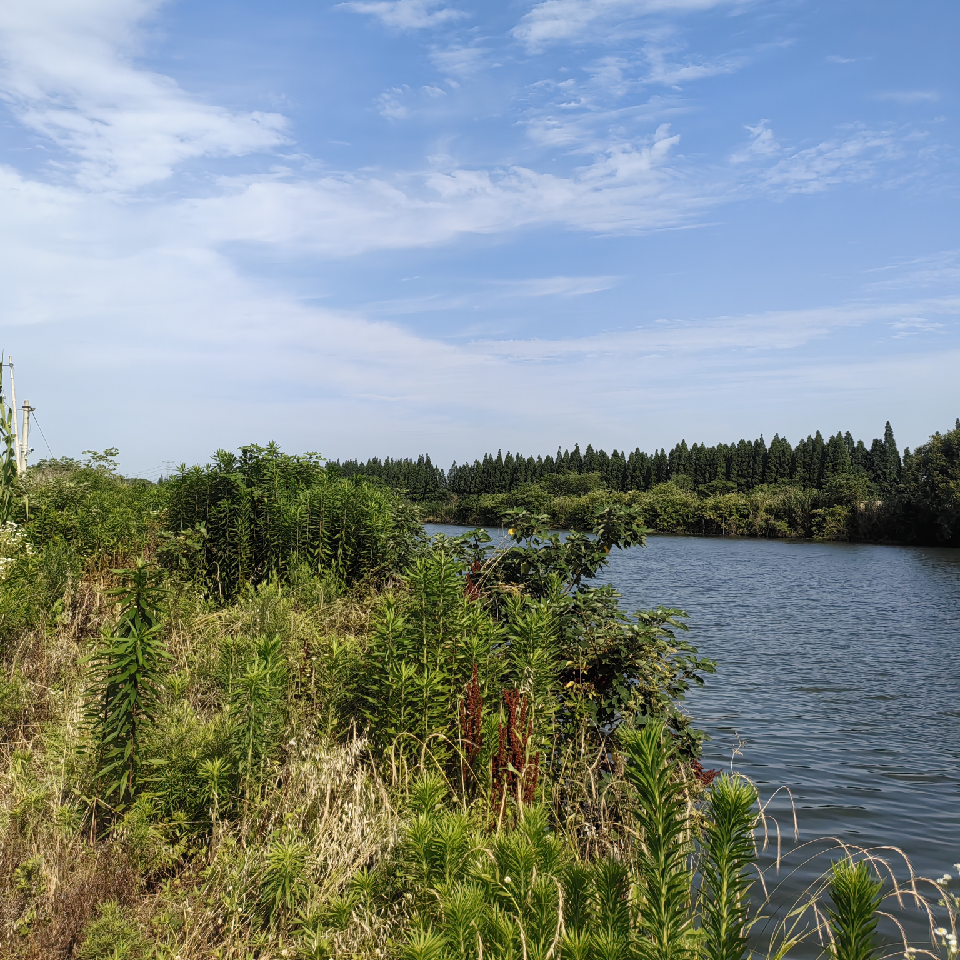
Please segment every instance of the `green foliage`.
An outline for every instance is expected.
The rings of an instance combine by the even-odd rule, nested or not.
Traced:
[[[911,540],[949,545],[960,545],[960,426],[944,434],[934,434],[928,443],[905,455],[900,500],[900,517],[901,535]]]
[[[704,675],[715,672],[715,662],[698,656],[696,647],[676,637],[676,632],[689,629],[681,618],[687,616],[682,610],[659,608],[627,617],[618,606],[619,594],[610,586],[556,598],[560,628],[558,654],[564,664],[560,675],[562,715],[567,720],[586,715],[598,730],[610,731],[626,718],[662,718],[668,722],[683,754],[691,758],[699,753],[699,734],[691,728],[689,719],[678,707],[692,685],[704,685]]]
[[[685,756],[692,757],[699,752],[699,736],[677,705],[692,685],[703,685],[703,675],[716,669],[712,661],[697,656],[696,647],[678,639],[675,631],[686,631],[683,611],[660,608],[628,617],[619,607],[619,594],[611,587],[589,588],[583,582],[595,578],[609,562],[609,550],[644,544],[646,531],[635,510],[615,506],[602,509],[593,517],[593,535],[545,533],[543,529],[546,518],[515,510],[509,514],[511,545],[494,553],[489,536],[480,530],[443,542],[443,547],[469,565],[468,588],[492,610],[505,629],[504,677],[537,699],[540,715],[547,706],[560,725],[559,736],[579,736],[581,723],[588,721],[594,736],[606,736],[627,717],[659,717],[667,719]]]
[[[346,585],[380,577],[403,567],[411,557],[417,524],[412,513],[397,493],[361,479],[345,480],[326,473],[318,455],[288,456],[273,445],[243,447],[239,456],[220,450],[208,466],[184,469],[166,485],[169,498],[168,525],[174,535],[193,539],[169,543],[164,562],[195,572],[212,595],[228,602],[250,584],[258,584],[274,576],[285,578],[305,562],[314,570],[327,569]]]
[[[458,738],[458,707],[475,664],[480,666],[482,684],[487,693],[495,678],[490,652],[498,638],[498,628],[480,605],[466,598],[463,565],[449,553],[439,548],[418,559],[408,573],[405,590],[400,595],[387,595],[372,630],[369,644],[358,675],[359,711],[373,742],[383,752],[396,748],[395,758],[411,764],[427,750],[437,757],[447,757]]]
[[[143,553],[158,522],[164,503],[163,488],[144,480],[130,480],[119,475],[111,457],[96,455],[83,464],[69,459],[42,461],[28,470],[22,482],[29,501],[29,517],[25,528],[30,541],[37,546],[62,541],[68,544],[79,558],[100,557],[115,566]]]
[[[112,633],[102,638],[89,659],[91,678],[86,697],[86,717],[95,745],[97,760],[96,777],[105,800],[120,808],[132,801],[140,782],[142,728],[155,719],[159,703],[160,689],[169,658],[160,634],[162,624],[160,605],[164,592],[158,583],[158,573],[148,568],[141,559],[134,568],[116,571],[125,584],[111,593],[121,601],[121,611]]]
[[[589,448],[549,480],[533,485],[531,464],[493,457],[484,469],[524,471],[529,506],[514,503],[510,539],[496,548],[482,531],[424,546],[398,497],[379,483],[334,476],[314,457],[286,458],[274,448],[252,448],[158,488],[117,478],[109,450],[83,464],[47,463],[29,474],[39,507],[4,550],[9,560],[0,579],[0,638],[15,645],[0,679],[0,733],[19,739],[0,780],[0,951],[16,956],[145,957],[407,957],[532,960],[743,960],[758,911],[754,870],[757,793],[743,778],[707,776],[697,762],[699,737],[681,708],[688,691],[714,669],[684,638],[685,613],[668,607],[626,615],[613,588],[593,586],[615,548],[641,545],[650,524],[698,524],[715,532],[786,535],[841,527],[852,537],[888,509],[843,436],[804,445],[803,475],[820,472],[819,489],[794,486],[789,470],[773,484],[756,485],[758,446],[736,446],[736,479],[695,480],[702,449],[682,447],[656,457],[646,489],[628,491],[608,479],[632,465]],[[776,956],[830,922],[835,960],[876,960],[878,884],[865,866],[838,863],[828,886],[833,906],[799,905],[772,942]],[[144,544],[162,554],[169,582],[141,562],[105,597],[105,563]],[[907,456],[901,485],[950,474],[949,445]],[[564,510],[592,533],[564,537],[546,531],[552,519],[537,503]],[[77,651],[119,599],[119,617],[77,671]],[[95,798],[114,809],[109,833],[83,819],[93,773]],[[76,705],[86,679],[86,717],[96,753],[77,752]],[[878,443],[875,460],[894,470],[892,438]],[[177,521],[160,530],[168,491]],[[775,440],[769,462],[787,453]],[[501,504],[514,495],[498,480]]]
[[[691,898],[692,872],[688,863],[692,848],[685,784],[678,776],[674,747],[663,723],[652,721],[639,730],[624,730],[619,739],[626,761],[625,778],[636,789],[638,809],[637,819],[641,838],[638,862],[638,891],[641,935],[638,947],[640,956],[652,960],[685,960],[696,955]]]
[[[533,515],[521,510],[506,511],[502,520],[510,526],[509,534],[514,545],[498,557],[497,574],[500,582],[521,587],[527,594],[541,598],[553,593],[558,577],[567,593],[579,589],[585,579],[593,579],[608,562],[610,549],[644,545],[648,531],[636,510],[618,505],[608,505],[597,511],[592,518],[593,537],[574,532],[563,538],[559,533],[546,532],[547,517]]]
[[[276,924],[293,915],[302,904],[307,894],[307,870],[308,850],[303,841],[295,837],[275,838],[267,847],[264,856],[264,869],[261,881],[261,906],[266,920],[271,924]]]
[[[402,946],[401,956],[454,956],[467,960],[519,958],[546,958],[555,953],[561,939],[560,901],[568,855],[559,839],[550,831],[547,813],[541,808],[527,808],[513,830],[488,836],[462,815],[451,813],[420,814],[411,824],[398,855],[404,885],[414,905],[413,922]]]
[[[112,899],[103,904],[96,919],[87,925],[83,941],[77,949],[76,955],[79,960],[145,960],[149,955],[149,944],[136,924],[131,921],[125,909]]]
[[[0,649],[26,630],[49,627],[62,611],[62,601],[69,584],[79,573],[81,562],[76,552],[70,544],[58,539],[42,545],[40,549],[19,548],[4,570],[5,575],[0,580]]]
[[[705,960],[741,960],[747,953],[747,938],[752,922],[750,918],[750,893],[754,880],[749,871],[756,859],[756,846],[754,834],[757,824],[757,791],[748,781],[723,774],[712,784],[708,804],[708,815],[704,826],[701,904],[703,936],[702,953]]]
[[[875,960],[879,953],[879,945],[876,933],[882,885],[880,880],[872,875],[867,863],[863,861],[855,862],[848,859],[835,862],[830,876],[829,891],[833,906],[827,908],[831,937],[830,953],[834,960]]]
[[[230,658],[228,712],[232,733],[232,754],[245,801],[258,796],[270,762],[274,757],[286,725],[287,667],[280,637],[259,637],[252,652],[227,644],[225,652]]]

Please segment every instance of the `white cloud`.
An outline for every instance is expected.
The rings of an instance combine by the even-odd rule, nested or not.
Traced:
[[[863,181],[876,176],[881,162],[896,159],[902,155],[902,144],[891,132],[860,129],[843,139],[824,141],[813,147],[793,152],[765,171],[761,179],[768,188],[789,193],[808,193],[821,192],[839,183]]]
[[[639,356],[683,357],[700,355],[705,358],[718,351],[747,351],[755,353],[796,349],[825,338],[841,329],[888,321],[898,330],[903,323],[913,330],[917,319],[903,321],[904,313],[919,309],[956,317],[960,311],[960,297],[948,297],[905,304],[854,303],[842,306],[802,310],[778,311],[752,315],[719,317],[700,320],[668,320],[630,330],[554,340],[537,339],[481,342],[475,345],[477,349],[507,359],[544,362],[573,361],[580,357],[635,358]],[[939,328],[944,325],[925,320],[923,329]]]
[[[409,88],[403,87],[395,87],[383,93],[377,99],[379,113],[386,118],[395,120],[404,119],[409,116],[409,107],[400,99],[408,92]]]
[[[430,58],[435,67],[444,74],[465,78],[472,77],[487,65],[487,52],[479,46],[466,46],[457,44],[446,47],[435,47],[430,54]]]
[[[611,21],[630,19],[653,13],[680,13],[707,9],[721,4],[737,2],[737,0],[541,0],[526,14],[512,31],[514,36],[532,48],[559,41],[581,40],[594,35],[594,29]]]
[[[383,178],[351,174],[288,182],[270,177],[236,182],[220,197],[184,201],[179,214],[212,243],[239,240],[296,245],[332,256],[352,255],[368,250],[431,245],[468,233],[486,234],[551,223],[599,232],[639,232],[684,223],[706,203],[683,186],[669,166],[669,155],[680,139],[663,126],[653,141],[644,145],[613,148],[568,176],[551,175],[520,166],[490,170],[439,166],[402,177]]]
[[[881,278],[869,282],[867,286],[874,290],[913,288],[927,288],[941,286],[948,288],[956,288],[960,282],[960,250],[947,250],[931,255],[900,260],[869,271],[869,275]]]
[[[755,126],[745,126],[751,136],[750,142],[744,150],[733,155],[730,160],[735,163],[741,163],[765,157],[771,157],[780,153],[781,149],[774,137],[773,131],[768,126],[769,120],[763,119]]]
[[[945,324],[920,317],[907,317],[890,324],[895,331],[894,338],[898,339],[925,333],[942,331]]]
[[[285,120],[277,114],[257,112],[238,113],[200,102],[186,93],[171,78],[139,69],[134,64],[138,22],[156,10],[158,0],[6,0],[0,7],[0,95],[23,124],[66,151],[71,159],[59,166],[84,188],[95,190],[130,190],[170,176],[176,163],[203,156],[235,156],[274,147],[284,141]]]
[[[553,277],[491,282],[491,286],[503,295],[517,297],[544,297],[551,296],[574,297],[605,291],[617,285],[623,278],[615,276],[557,276]]]
[[[352,0],[338,5],[363,14],[374,16],[388,27],[404,30],[430,28],[463,18],[468,15],[463,11],[444,6],[442,0]]]
[[[878,359],[866,357],[870,329],[881,334],[940,329],[944,338],[957,328],[958,296],[684,320],[571,338],[478,341],[460,346],[355,312],[320,308],[300,301],[295,291],[241,275],[216,246],[223,239],[257,238],[274,243],[294,242],[337,255],[339,243],[351,248],[414,244],[507,222],[510,206],[526,206],[520,217],[580,216],[575,184],[546,187],[528,172],[465,184],[456,181],[428,203],[373,180],[317,184],[314,197],[302,185],[252,184],[234,196],[246,218],[230,221],[237,207],[151,202],[132,204],[66,187],[38,184],[0,167],[0,266],[5,348],[12,351],[56,453],[119,444],[127,464],[152,466],[163,458],[198,460],[217,447],[275,438],[292,450],[318,448],[330,455],[405,455],[426,448],[438,457],[463,458],[490,443],[489,422],[497,424],[497,443],[537,451],[587,436],[608,446],[653,445],[644,417],[653,417],[669,435],[688,414],[705,440],[730,421],[752,424],[750,409],[762,410],[775,430],[813,430],[820,409],[857,429],[844,404],[852,389],[861,397],[873,391],[895,410],[929,410],[934,398],[955,389],[949,372],[960,362],[954,340],[941,339],[937,351]],[[573,297],[608,289],[616,276],[549,276],[486,285],[492,297]],[[859,362],[834,363],[836,337],[857,329]],[[347,192],[340,210],[332,200],[336,185]],[[518,203],[526,175],[535,193]],[[245,231],[253,224],[267,231],[259,236]],[[517,383],[523,383],[523,404],[517,405]],[[28,325],[49,325],[31,335]],[[107,411],[92,421],[89,409]]]
[[[889,91],[878,94],[878,99],[895,102],[907,105],[926,102],[934,102],[939,99],[939,95],[936,91],[928,90],[915,90],[911,91]]]
[[[668,85],[677,85],[711,77],[733,73],[742,68],[747,61],[743,56],[729,56],[706,62],[680,64],[667,62],[665,51],[656,47],[649,47],[645,53],[652,69],[644,82]]]

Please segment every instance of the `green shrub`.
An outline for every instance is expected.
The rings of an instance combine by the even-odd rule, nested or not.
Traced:
[[[72,460],[44,461],[29,470],[22,481],[28,498],[28,515],[25,526],[27,537],[37,547],[58,540],[68,543],[77,556],[84,560],[97,556],[104,565],[117,566],[144,552],[152,531],[157,527],[165,498],[163,488],[144,480],[132,480],[121,477],[116,471],[112,458],[100,455],[99,462],[92,458],[84,465]]]
[[[228,602],[251,584],[257,585],[273,576],[286,579],[304,563],[314,570],[328,570],[347,586],[403,568],[412,556],[418,524],[414,513],[398,493],[358,477],[348,480],[327,475],[317,455],[285,456],[273,445],[243,447],[239,457],[220,450],[210,465],[183,470],[166,485],[169,498],[168,524],[172,534],[199,537],[199,544],[183,542],[179,555],[175,549],[164,555],[168,565],[193,567],[212,596]],[[184,553],[200,554],[187,562]]]
[[[100,908],[97,918],[89,923],[84,931],[84,939],[77,949],[76,955],[79,960],[145,960],[150,954],[150,945],[136,924],[116,901],[107,901]]]
[[[95,744],[98,780],[103,798],[120,809],[130,802],[139,788],[143,761],[140,741],[145,727],[155,719],[158,711],[160,686],[170,658],[160,635],[161,628],[159,603],[164,592],[158,584],[158,574],[139,560],[133,569],[118,571],[125,584],[111,593],[121,600],[121,610],[112,634],[103,638],[89,657],[91,681],[87,691],[85,717]]]
[[[358,679],[360,716],[376,747],[387,753],[397,744],[397,757],[412,765],[426,749],[438,757],[448,757],[457,741],[459,704],[475,665],[479,665],[485,696],[497,691],[492,649],[498,637],[497,627],[481,605],[466,599],[463,563],[440,549],[418,559],[408,574],[405,591],[387,596],[374,625]]]

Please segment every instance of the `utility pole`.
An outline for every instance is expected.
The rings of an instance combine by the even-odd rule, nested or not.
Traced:
[[[16,401],[14,377],[14,364],[11,355],[9,359],[11,394],[13,414],[14,446],[15,456],[18,474],[23,472],[21,449],[18,420],[19,420]]]
[[[29,447],[30,413],[36,409],[30,405],[28,400],[25,400],[22,407],[23,413],[23,432],[21,450],[21,468],[25,473],[27,466],[27,458],[32,451]]]

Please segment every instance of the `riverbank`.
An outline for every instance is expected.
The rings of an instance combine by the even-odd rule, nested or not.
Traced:
[[[550,524],[560,529],[589,530],[598,511],[610,505],[634,508],[648,529],[658,532],[708,536],[877,542],[893,540],[888,533],[898,528],[890,506],[879,500],[854,499],[842,488],[823,491],[784,484],[759,487],[745,493],[735,492],[703,496],[675,481],[661,484],[648,491],[613,492],[595,481],[595,485],[581,493],[553,493],[547,484],[528,484],[508,493],[457,498],[419,505],[424,522],[485,526],[499,524],[507,511],[519,509],[547,517]]]
[[[705,768],[693,695],[716,669],[689,639],[688,617],[665,590],[647,609],[628,614],[612,586],[615,564],[636,554],[644,536],[638,512],[607,505],[589,535],[546,535],[529,515],[515,517],[511,539],[494,545],[486,535],[426,538],[401,495],[373,482],[334,477],[316,457],[288,457],[272,446],[217,456],[159,486],[120,478],[103,456],[84,465],[62,461],[28,473],[30,518],[4,527],[0,588],[0,955],[19,960],[65,955],[84,960],[322,960],[342,955],[369,960],[649,958],[649,942],[664,943],[665,956],[702,957],[744,957],[747,941],[727,937],[764,915],[763,949],[779,954],[789,923],[814,954],[839,883],[858,882],[869,921],[879,908],[878,866],[852,835],[843,851],[861,864],[852,881],[836,843],[821,857],[822,871],[797,903],[761,851],[761,800],[750,782]],[[757,869],[768,879],[732,898],[724,894]],[[719,602],[704,615],[738,626],[737,612]],[[653,845],[668,862],[660,879],[650,868]],[[930,904],[948,928],[954,913]]]

